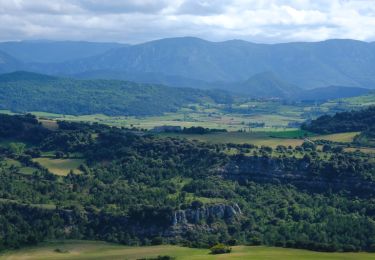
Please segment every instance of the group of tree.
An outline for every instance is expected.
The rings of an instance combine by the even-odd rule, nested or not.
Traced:
[[[374,161],[363,155],[327,150],[322,156],[315,151],[316,147],[306,144],[298,151],[289,147],[279,147],[275,149],[244,144],[211,144],[149,134],[140,135],[127,129],[113,128],[98,124],[92,124],[61,122],[55,131],[46,130],[32,115],[19,116],[2,116],[0,122],[0,139],[10,139],[14,143],[27,143],[27,146],[17,148],[4,145],[0,147],[0,249],[15,248],[51,239],[79,239],[102,240],[131,245],[144,245],[171,243],[194,247],[211,247],[220,243],[231,245],[235,244],[268,245],[310,249],[324,251],[342,251],[375,250],[375,202],[369,191],[358,187],[374,187],[375,180]],[[178,211],[199,210],[218,203],[229,205],[237,204],[242,213],[234,218],[202,218],[193,229],[173,225],[174,214]],[[71,173],[66,176],[56,176],[31,159],[45,152],[79,153],[86,162],[80,166],[80,173]],[[228,148],[255,152],[250,154],[230,155],[226,152]],[[32,168],[34,173],[23,173],[18,165],[10,165],[9,161],[17,161],[21,166]],[[329,188],[321,189],[314,185],[299,185],[303,183],[314,184],[328,183]],[[285,176],[296,181],[283,182]],[[170,230],[180,231],[174,234]]]
[[[358,110],[347,112],[341,112],[334,115],[325,115],[321,116],[314,120],[308,123],[303,124],[301,128],[313,132],[323,134],[346,132],[365,131],[370,129],[374,129],[375,125],[375,106],[371,106],[362,110]]]

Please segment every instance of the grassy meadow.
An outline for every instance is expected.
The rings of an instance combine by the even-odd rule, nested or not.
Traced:
[[[138,247],[131,247],[102,242],[86,241],[68,241],[66,242],[54,242],[42,244],[41,246],[28,248],[6,252],[0,255],[0,259],[8,260],[21,259],[39,260],[48,259],[121,259],[135,259],[156,257],[160,255],[164,256],[166,255],[174,257],[178,260],[187,260],[234,259],[269,260],[306,260],[310,259],[329,260],[346,260],[375,259],[375,254],[371,253],[326,253],[304,250],[257,246],[233,246],[231,254],[215,255],[210,255],[209,249],[196,249],[177,246],[166,245]]]
[[[57,159],[51,158],[42,157],[33,159],[35,161],[42,165],[42,166],[46,168],[52,173],[60,176],[64,176],[68,175],[70,171],[75,171],[73,172],[77,173],[81,172],[77,169],[81,164],[85,163],[83,159]]]
[[[352,142],[354,136],[358,134],[357,132],[332,134],[328,135],[311,135],[305,131],[295,130],[280,130],[282,131],[261,132],[263,131],[247,132],[220,132],[204,134],[201,135],[197,134],[166,133],[159,134],[162,136],[166,136],[186,138],[192,140],[196,140],[204,142],[217,143],[251,144],[259,146],[269,146],[274,148],[278,145],[290,146],[294,147],[300,145],[304,142],[304,135],[313,140],[326,140],[338,142]]]

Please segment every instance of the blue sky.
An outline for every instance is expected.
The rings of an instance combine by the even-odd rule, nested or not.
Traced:
[[[368,41],[375,41],[375,0],[224,0],[90,0],[0,0],[0,41],[32,39],[107,41],[137,43],[161,38],[183,36],[194,36],[213,41],[236,39],[268,43],[298,41],[316,41],[334,38],[347,38]]]

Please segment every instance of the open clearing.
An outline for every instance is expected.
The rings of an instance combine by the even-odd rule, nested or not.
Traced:
[[[160,255],[167,255],[175,257],[182,260],[193,259],[203,260],[208,259],[241,259],[264,260],[294,260],[313,259],[328,260],[375,259],[375,254],[371,253],[326,253],[304,250],[280,248],[258,246],[254,247],[246,246],[234,246],[231,254],[217,255],[210,255],[208,249],[197,249],[166,245],[141,247],[130,247],[102,242],[86,241],[70,241],[66,242],[57,242],[45,244],[38,247],[33,247],[12,251],[8,251],[0,255],[0,259],[39,259],[111,259],[135,259],[151,257],[156,257]],[[60,252],[56,252],[58,248]]]
[[[71,170],[72,170],[77,173],[80,171],[77,169],[80,165],[84,163],[84,159],[57,159],[47,158],[41,157],[43,158],[39,158],[33,159],[33,160],[39,163],[44,167],[48,169],[51,173],[61,176],[65,176],[68,175]]]
[[[295,134],[299,132],[303,135],[304,132],[294,130],[296,131],[258,132],[222,132],[203,134],[193,134],[171,133],[164,133],[159,135],[163,136],[178,137],[192,140],[196,140],[204,142],[216,143],[253,144],[259,146],[263,145],[265,146],[269,146],[274,148],[278,145],[290,146],[294,147],[300,145],[304,142],[304,138]],[[316,140],[320,139],[338,142],[350,142],[353,140],[354,136],[358,134],[358,132],[352,132],[350,133],[343,133],[327,135],[321,135],[310,137],[309,138],[313,140]]]
[[[321,139],[336,142],[352,142],[355,136],[359,134],[359,132],[349,132],[345,133],[341,133],[325,135],[322,135],[310,138],[313,140],[316,140]]]

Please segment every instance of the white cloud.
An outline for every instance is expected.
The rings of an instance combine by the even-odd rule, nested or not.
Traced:
[[[39,39],[43,38],[58,39],[109,41],[117,41],[133,43],[147,41],[152,39],[187,35],[201,37],[210,40],[224,40],[238,38],[249,40],[267,42],[303,41],[313,41],[331,38],[350,38],[369,41],[375,41],[375,0],[219,0],[215,1],[203,0],[103,0],[0,0],[0,40]]]

